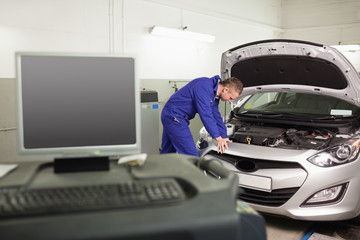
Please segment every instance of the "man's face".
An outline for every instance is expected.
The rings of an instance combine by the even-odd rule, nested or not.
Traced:
[[[230,103],[234,100],[240,96],[240,94],[232,89],[227,87],[224,87],[224,88],[221,93],[220,91],[219,97],[222,101],[226,101]]]

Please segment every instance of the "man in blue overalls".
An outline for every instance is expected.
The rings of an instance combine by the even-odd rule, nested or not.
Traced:
[[[163,126],[163,132],[161,149],[161,153],[176,153],[199,156],[189,128],[189,120],[193,119],[196,113],[198,113],[203,124],[212,138],[216,140],[218,152],[223,154],[228,147],[228,142],[232,142],[228,138],[226,128],[218,108],[219,100],[230,102],[239,97],[243,88],[242,82],[236,78],[229,78],[223,81],[218,75],[211,78],[205,77],[194,79],[172,95],[165,105],[161,115],[161,119]]]

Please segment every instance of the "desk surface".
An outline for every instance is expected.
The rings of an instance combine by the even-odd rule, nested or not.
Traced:
[[[146,180],[152,178],[171,177],[176,179],[188,195],[186,200],[176,205],[138,208],[105,211],[18,218],[0,219],[0,239],[134,239],[229,239],[240,239],[239,214],[236,210],[237,184],[237,178],[235,174],[229,174],[227,178],[220,180],[206,176],[195,164],[199,159],[176,154],[169,154],[165,155],[150,155],[142,167],[128,167],[111,162],[109,171],[101,171],[54,174],[52,165],[45,162],[20,162],[18,168],[0,180],[0,187],[20,185],[25,185],[29,188],[36,188],[94,184],[120,182],[136,179]],[[265,224],[263,230],[260,226],[260,235],[265,236]]]

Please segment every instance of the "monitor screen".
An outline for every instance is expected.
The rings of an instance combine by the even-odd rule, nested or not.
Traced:
[[[19,152],[21,156],[35,156],[41,158],[77,157],[96,156],[126,155],[140,152],[139,92],[135,72],[135,59],[131,57],[118,56],[80,55],[73,55],[18,53],[16,57],[17,61],[17,89]]]

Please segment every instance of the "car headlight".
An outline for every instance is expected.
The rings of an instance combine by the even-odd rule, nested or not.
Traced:
[[[360,137],[356,137],[358,138],[353,138],[345,142],[327,149],[308,158],[308,161],[318,166],[323,167],[328,167],[335,166],[347,163],[354,161],[358,157],[359,153],[360,145]]]

